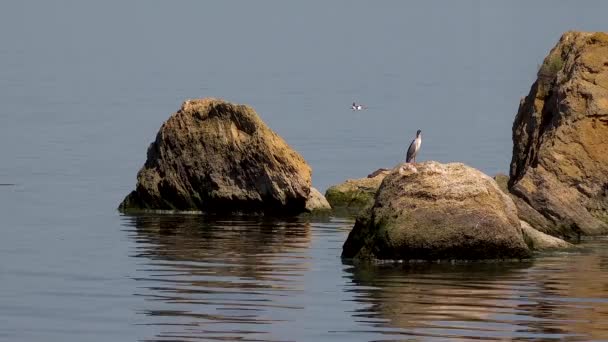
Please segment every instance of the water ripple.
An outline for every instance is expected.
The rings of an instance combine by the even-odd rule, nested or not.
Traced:
[[[143,306],[136,311],[147,320],[141,327],[149,327],[155,334],[144,341],[196,341],[203,340],[236,341],[353,340],[385,341],[420,340],[604,340],[608,339],[608,253],[604,250],[607,240],[585,241],[580,252],[548,254],[528,263],[382,265],[358,267],[342,263],[339,257],[341,246],[352,224],[349,219],[312,222],[305,220],[211,220],[198,216],[124,216],[124,225],[134,244],[132,256],[141,262],[132,278],[137,284],[136,296],[144,299]]]

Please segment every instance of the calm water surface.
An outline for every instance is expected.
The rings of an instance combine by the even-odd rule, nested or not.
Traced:
[[[286,139],[312,165],[314,185],[321,190],[346,178],[361,177],[380,167],[390,167],[403,159],[406,146],[420,127],[424,137],[420,160],[462,161],[488,173],[507,172],[511,154],[511,125],[520,97],[527,93],[540,62],[564,30],[606,30],[607,2],[504,1],[242,1],[29,1],[3,1],[0,7],[0,341],[140,341],[259,340],[281,341],[480,340],[608,340],[608,259],[605,238],[584,242],[579,252],[543,255],[527,264],[495,264],[353,267],[338,257],[352,221],[344,218],[281,221],[211,220],[196,216],[120,216],[114,208],[135,185],[135,176],[160,125],[186,98],[214,96],[252,105],[271,128]],[[367,111],[353,113],[348,109],[353,100],[368,105]]]
[[[145,298],[137,312],[148,317],[145,324],[153,326],[154,335],[146,339],[153,341],[226,340],[271,341],[316,340],[347,340],[462,339],[564,339],[575,340],[608,339],[608,253],[603,248],[608,239],[585,243],[581,252],[546,255],[531,263],[442,265],[394,265],[355,268],[340,261],[341,244],[351,226],[351,221],[334,219],[327,222],[293,221],[223,221],[209,222],[199,217],[143,217],[124,217],[128,235],[138,243],[131,253],[139,265],[131,277],[137,282],[135,294]]]

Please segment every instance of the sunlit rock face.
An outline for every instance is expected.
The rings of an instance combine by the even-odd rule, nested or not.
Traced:
[[[209,98],[188,101],[162,125],[154,141],[148,149],[146,163],[138,173],[136,190],[127,196],[120,206],[123,211],[147,209],[158,210],[194,210],[210,213],[261,213],[294,214],[321,209],[329,209],[329,205],[316,190],[311,192],[311,169],[304,159],[262,121],[254,110],[249,106],[229,103],[222,100]]]
[[[545,59],[538,73],[538,77],[527,96],[522,100],[513,125],[513,138],[514,146],[510,172],[509,191],[523,201],[520,217],[537,228],[554,235],[574,236],[579,234],[594,235],[608,233],[608,149],[608,33],[566,32]]]

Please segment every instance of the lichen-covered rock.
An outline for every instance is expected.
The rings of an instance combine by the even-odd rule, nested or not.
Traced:
[[[548,225],[542,229],[549,234],[575,236],[579,234],[595,235],[608,233],[608,33],[566,32],[546,58],[528,95],[521,103],[513,125],[513,154],[510,173],[509,191],[528,205],[528,216],[542,216]],[[523,218],[537,228],[537,224],[527,218]]]
[[[138,173],[136,190],[127,196],[119,208],[124,211],[145,209],[164,210],[197,210],[208,213],[257,213],[270,212],[282,214],[294,214],[306,211],[306,205],[311,189],[311,170],[306,161],[280,137],[264,124],[253,109],[245,105],[232,104],[221,100],[209,99],[186,100],[178,112],[174,113],[161,127],[154,142],[149,147],[145,164]]]
[[[333,208],[357,210],[373,205],[374,197],[382,181],[391,170],[385,169],[378,169],[365,178],[355,179],[349,179],[340,184],[332,186],[326,190],[325,196]]]
[[[540,251],[559,249],[566,249],[573,248],[575,246],[563,240],[541,232],[533,228],[531,225],[524,221],[520,221],[521,225],[522,232],[524,239],[530,249]]]
[[[441,164],[434,161],[414,164],[403,164],[392,170],[383,181],[376,195],[374,203],[367,214],[358,218],[343,247],[342,257],[362,259],[417,260],[466,260],[528,258],[530,251],[524,242],[516,209],[511,199],[501,191],[493,179],[479,171],[460,163]]]

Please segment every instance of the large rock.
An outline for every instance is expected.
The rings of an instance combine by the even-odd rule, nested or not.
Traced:
[[[391,170],[386,169],[378,169],[378,170],[370,174],[365,178],[355,179],[349,179],[342,183],[332,186],[326,190],[325,197],[334,209],[341,209],[358,210],[372,205],[374,201],[374,197],[382,181]]]
[[[185,101],[180,110],[172,115],[163,125],[148,150],[146,163],[138,173],[136,190],[127,196],[119,207],[123,210],[155,209],[166,210],[196,210],[209,213],[255,213],[270,212],[284,214],[293,214],[317,209],[316,205],[322,202],[313,190],[312,194],[316,198],[308,199],[311,192],[311,170],[306,161],[280,137],[264,124],[253,109],[247,106],[228,103],[217,99],[199,99]]]
[[[513,154],[510,173],[509,191],[528,205],[526,216],[543,217],[548,224],[543,230],[554,235],[564,235],[575,236],[579,234],[595,235],[608,233],[608,33],[566,32],[546,58],[528,95],[521,103],[513,127]],[[528,218],[522,217],[536,228],[540,228]]]
[[[511,199],[501,191],[493,179],[479,171],[460,163],[442,164],[433,161],[415,164],[405,164],[393,169],[380,186],[373,205],[366,214],[358,218],[343,247],[343,257],[360,259],[425,260],[450,259],[465,260],[527,258],[531,252],[524,242],[516,209]]]

